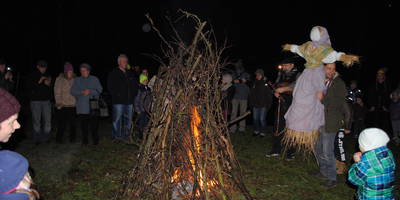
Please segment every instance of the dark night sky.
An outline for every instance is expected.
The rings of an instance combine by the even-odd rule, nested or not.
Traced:
[[[160,54],[160,39],[152,32],[148,33],[142,32],[142,26],[146,21],[144,14],[148,13],[162,27],[162,16],[173,12],[178,8],[193,12],[211,23],[220,42],[226,39],[231,47],[225,54],[231,58],[243,58],[249,72],[260,66],[267,71],[272,71],[274,65],[283,55],[279,47],[285,43],[301,44],[309,39],[309,31],[315,25],[322,25],[328,29],[334,49],[362,56],[362,64],[342,72],[346,79],[354,78],[364,82],[372,79],[377,68],[388,67],[393,80],[397,81],[399,73],[398,66],[394,66],[395,55],[394,47],[399,37],[395,31],[395,11],[398,7],[390,0],[383,0],[370,3],[360,0],[319,4],[326,1],[313,2],[281,0],[273,3],[264,1],[189,0],[142,1],[139,6],[138,1],[83,1],[75,0],[67,1],[55,0],[53,1],[14,1],[10,3],[0,2],[0,56],[5,58],[10,65],[17,67],[19,71],[28,72],[34,69],[34,63],[41,58],[48,60],[51,72],[55,74],[61,71],[63,61],[70,61],[77,67],[80,62],[87,62],[94,67],[94,73],[103,78],[115,65],[116,58],[121,52],[129,55],[131,64],[137,64],[154,69],[157,65],[153,60],[143,55],[144,53],[153,54]]]

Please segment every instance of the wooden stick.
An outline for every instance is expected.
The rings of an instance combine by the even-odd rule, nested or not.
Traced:
[[[248,115],[251,114],[251,111],[247,111],[247,112],[240,116],[236,118],[235,119],[228,122],[228,125],[230,125],[238,121],[239,121],[244,118]]]

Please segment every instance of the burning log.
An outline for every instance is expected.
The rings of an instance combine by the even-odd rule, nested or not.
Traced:
[[[239,163],[236,159],[229,135],[228,124],[223,117],[221,106],[222,101],[220,80],[221,70],[226,64],[221,58],[224,48],[216,48],[216,41],[210,41],[213,36],[212,31],[205,31],[206,23],[200,20],[197,16],[181,11],[186,19],[194,21],[197,25],[195,35],[191,44],[186,46],[177,33],[173,28],[175,35],[173,42],[167,42],[154,25],[153,21],[148,17],[153,27],[167,47],[164,51],[164,55],[168,60],[166,71],[159,72],[153,90],[154,100],[150,126],[145,132],[144,140],[141,145],[137,164],[125,178],[120,192],[115,199],[167,200],[176,199],[245,199],[250,200],[252,198],[244,184]]]

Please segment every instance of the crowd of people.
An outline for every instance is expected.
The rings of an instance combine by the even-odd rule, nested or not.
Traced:
[[[267,112],[273,112],[275,117],[272,126],[272,149],[266,154],[267,158],[283,155],[287,161],[293,160],[298,146],[290,144],[285,138],[286,134],[298,133],[296,127],[323,124],[318,130],[318,135],[312,149],[318,162],[319,171],[309,173],[315,177],[323,179],[320,185],[330,188],[337,184],[338,166],[343,165],[343,160],[338,159],[335,152],[337,148],[336,142],[342,138],[339,133],[352,134],[358,141],[353,158],[354,162],[348,173],[348,180],[359,188],[357,192],[357,199],[394,199],[393,191],[395,163],[393,155],[387,145],[391,135],[396,144],[400,145],[400,87],[393,90],[386,79],[386,70],[380,69],[376,75],[376,81],[364,93],[358,86],[357,81],[351,80],[348,88],[337,71],[335,62],[343,54],[337,53],[332,59],[321,63],[312,60],[301,73],[293,56],[280,61],[276,81],[270,81],[262,68],[257,69],[252,76],[243,70],[223,74],[221,78],[222,108],[225,121],[236,121],[228,126],[231,134],[246,134],[246,118],[236,120],[251,110],[252,116],[252,136],[263,137],[267,135]],[[54,80],[47,71],[47,62],[41,59],[27,81],[27,91],[29,98],[33,129],[32,139],[38,145],[52,140],[52,115],[58,119],[55,138],[55,143],[64,144],[64,134],[68,124],[70,142],[75,144],[77,137],[77,123],[79,126],[83,145],[89,145],[89,134],[93,145],[99,145],[99,123],[101,98],[103,87],[97,77],[91,74],[92,67],[86,63],[79,64],[80,76],[76,76],[73,65],[67,61],[64,65],[63,72]],[[140,71],[130,67],[128,57],[122,53],[117,59],[117,66],[108,74],[107,89],[112,99],[112,127],[111,140],[118,142],[129,142],[135,125],[136,137],[142,140],[151,115],[152,89],[156,76],[150,79],[147,69]],[[0,154],[0,199],[38,199],[38,192],[30,188],[32,181],[28,172],[27,160],[22,156],[14,152],[3,150]],[[0,60],[0,142],[7,142],[16,129],[21,128],[17,120],[21,104],[9,93],[14,89],[15,84],[12,72],[7,70],[4,60]],[[291,45],[288,49],[304,56],[306,51],[300,46]],[[304,101],[313,101],[316,106],[312,108],[310,117],[306,106],[302,107]],[[306,124],[293,124],[293,119],[298,117],[309,118]],[[306,115],[297,116],[299,110]],[[315,132],[313,129],[299,132]],[[132,119],[136,111],[137,120]],[[323,37],[324,29],[319,29]],[[311,93],[305,96],[304,91]],[[324,36],[328,41],[330,36]],[[244,65],[240,62],[236,65]]]
[[[41,60],[36,63],[35,70],[26,81],[26,91],[29,97],[29,104],[32,121],[32,140],[38,145],[51,142],[53,137],[52,130],[52,116],[56,116],[57,120],[55,138],[57,144],[65,143],[64,133],[69,127],[69,143],[76,143],[77,123],[79,126],[82,139],[81,143],[85,146],[89,144],[89,135],[91,135],[91,142],[94,146],[99,144],[99,135],[98,130],[101,113],[100,106],[103,88],[98,78],[90,74],[92,67],[86,63],[79,64],[80,76],[76,76],[73,66],[69,61],[64,64],[63,72],[54,80],[47,71],[48,65],[46,61]],[[137,67],[130,69],[127,55],[121,54],[117,59],[118,66],[108,74],[107,86],[112,98],[112,140],[118,142],[127,142],[132,134],[132,119],[133,111],[137,112],[137,137],[141,139],[145,128],[148,123],[152,98],[147,69],[143,69],[139,75]],[[32,180],[28,171],[28,161],[20,154],[3,149],[0,153],[0,200],[33,200],[39,198],[39,193],[31,188]],[[1,124],[0,131],[0,143],[8,142],[12,134],[21,127],[17,120],[21,107],[19,101],[11,94],[15,85],[12,72],[7,69],[4,60],[0,60],[0,120]]]

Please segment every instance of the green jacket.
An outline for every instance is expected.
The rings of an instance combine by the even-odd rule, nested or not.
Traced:
[[[362,200],[394,200],[393,192],[396,178],[395,173],[396,163],[391,150],[386,147],[388,146],[384,146],[364,153],[361,157],[361,161],[354,163],[349,171],[348,180],[354,185],[358,186],[357,195],[357,199]]]
[[[344,123],[348,124],[348,117],[346,117],[348,114],[348,109],[346,109],[345,104],[346,104],[345,97],[347,93],[346,89],[345,84],[341,78],[336,74],[335,77],[329,85],[327,89],[326,94],[322,101],[323,106],[324,104],[325,120],[325,131],[328,133],[336,133],[341,127],[343,129]]]

